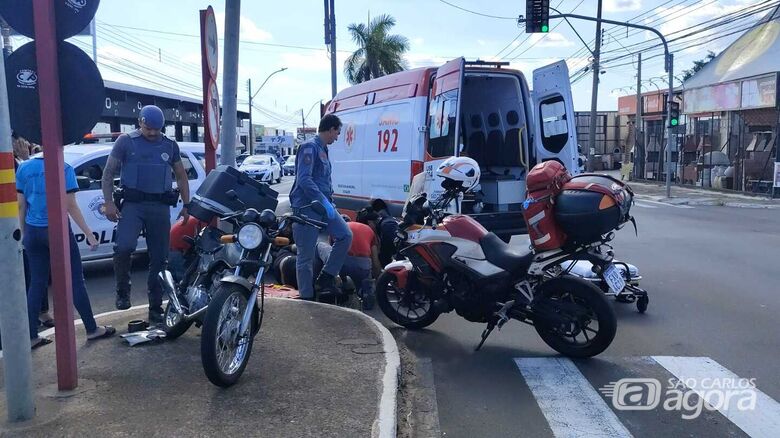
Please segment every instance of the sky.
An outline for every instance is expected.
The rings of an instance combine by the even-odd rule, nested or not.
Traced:
[[[338,90],[349,86],[343,72],[344,59],[356,48],[347,29],[348,24],[364,22],[380,14],[389,14],[398,21],[392,32],[409,38],[410,49],[405,58],[410,68],[438,65],[455,58],[511,61],[511,68],[521,70],[530,81],[533,69],[565,58],[574,78],[573,89],[575,110],[590,109],[592,76],[581,72],[591,55],[569,25],[563,20],[551,20],[551,33],[529,35],[516,23],[516,16],[525,13],[525,2],[516,0],[336,0]],[[323,0],[243,0],[241,6],[238,109],[247,110],[247,78],[257,88],[269,74],[283,67],[288,69],[273,76],[255,98],[254,123],[291,129],[300,126],[302,110],[308,126],[316,125],[319,119],[318,102],[330,99],[330,62],[323,39]],[[201,94],[200,72],[199,10],[212,5],[216,13],[218,32],[222,36],[224,25],[224,1],[176,0],[102,0],[96,17],[99,67],[104,78],[195,97]],[[621,21],[627,20],[656,27],[671,39],[702,28],[701,24],[733,12],[779,2],[763,0],[603,0],[603,18]],[[700,33],[675,42],[675,72],[678,76],[710,50],[718,53],[740,35],[724,35],[751,26],[764,12],[730,25]],[[629,56],[604,64],[598,95],[599,110],[617,110],[617,96],[636,92],[627,88],[636,85],[635,57]],[[602,61],[654,44],[657,38],[648,32],[614,28],[606,25]],[[662,53],[656,48],[643,53],[644,91],[666,86],[662,57],[650,57]],[[561,11],[596,16],[597,0],[550,0],[551,5]],[[596,23],[572,21],[576,29],[592,49]],[[70,40],[91,54],[91,38],[78,37]],[[220,81],[224,68],[223,51],[220,45]],[[20,38],[14,38],[16,46],[24,41]]]

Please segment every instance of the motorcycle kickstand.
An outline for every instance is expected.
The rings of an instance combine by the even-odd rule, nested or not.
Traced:
[[[496,324],[495,320],[491,320],[483,331],[481,336],[481,340],[478,345],[475,349],[475,351],[479,351],[485,342],[496,326]]]

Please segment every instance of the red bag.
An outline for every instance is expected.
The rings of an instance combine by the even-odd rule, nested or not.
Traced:
[[[554,210],[555,197],[562,191],[564,184],[571,180],[571,176],[566,169],[560,162],[551,160],[535,165],[528,174],[526,179],[528,195],[524,203],[522,212],[525,220],[532,245],[538,251],[546,251],[562,247],[568,238],[555,219]]]
[[[551,160],[535,165],[528,174],[526,180],[527,189],[529,197],[537,199],[550,195],[555,196],[561,191],[564,184],[571,180],[571,176],[563,165],[559,161]]]

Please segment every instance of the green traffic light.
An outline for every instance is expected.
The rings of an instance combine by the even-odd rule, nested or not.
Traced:
[[[671,119],[670,124],[673,126],[677,126],[679,123],[678,119]]]
[[[541,32],[546,33],[549,31],[549,26],[547,25],[542,25],[541,30]]]

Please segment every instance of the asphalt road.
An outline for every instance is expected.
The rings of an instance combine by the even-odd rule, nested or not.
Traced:
[[[715,361],[741,378],[755,378],[756,387],[773,400],[780,400],[780,369],[777,365],[780,349],[780,334],[776,324],[780,301],[777,291],[780,280],[776,257],[780,243],[780,215],[777,211],[712,207],[682,208],[640,201],[634,209],[640,227],[637,237],[629,227],[620,232],[614,244],[617,257],[637,265],[644,277],[642,286],[650,292],[650,304],[647,314],[638,314],[633,304],[613,303],[618,316],[618,333],[611,347],[595,359],[574,362],[561,358],[541,341],[532,327],[512,322],[490,337],[481,351],[473,352],[483,327],[449,313],[425,330],[402,332],[400,337],[418,358],[428,358],[432,361],[441,432],[448,437],[501,436],[592,436],[596,434],[646,436],[745,436],[742,430],[718,412],[706,412],[696,419],[683,420],[680,412],[665,412],[661,406],[649,411],[621,412],[611,407],[611,400],[593,390],[623,378],[656,378],[666,387],[669,378],[695,376],[717,377],[722,374],[700,371]],[[770,417],[757,420],[757,414],[739,422],[755,436],[763,436],[750,428],[763,421],[772,427],[765,436],[780,436],[777,402],[759,403],[754,413]],[[653,356],[675,356],[686,365],[680,370]],[[618,422],[609,433],[591,423],[611,424]],[[527,239],[515,238],[512,244],[527,248]],[[592,409],[583,411],[580,404],[590,405]],[[534,362],[521,358],[543,358]],[[522,372],[515,359],[521,359]]]
[[[780,367],[780,334],[776,322],[780,306],[780,270],[776,267],[780,244],[780,213],[776,210],[674,206],[639,200],[633,210],[640,226],[638,237],[629,226],[620,232],[614,244],[617,257],[637,265],[643,276],[642,286],[650,292],[650,305],[647,314],[639,315],[633,304],[613,303],[618,317],[618,334],[612,346],[599,357],[584,361],[570,361],[559,356],[541,341],[532,327],[513,322],[493,334],[480,352],[473,352],[483,327],[466,321],[453,314],[445,315],[427,329],[415,332],[395,329],[397,337],[418,358],[431,363],[441,434],[450,437],[499,436],[591,436],[602,433],[611,436],[780,436]],[[698,382],[702,377],[753,378],[759,391],[757,408],[735,413],[736,399],[721,413],[706,410],[692,419],[682,419],[681,414],[694,412],[698,398],[694,395],[680,411],[666,411],[662,405],[670,396],[666,389],[669,378]],[[663,385],[658,408],[642,411],[621,411],[612,406],[612,399],[597,391],[605,385],[623,378],[657,379]],[[113,284],[111,264],[107,262],[87,263],[88,286],[95,313],[113,310]],[[145,260],[139,257],[134,274],[134,304],[144,304]],[[288,177],[273,188],[280,192],[280,211],[285,208],[293,177]],[[516,237],[511,243],[519,248],[527,247],[527,239]]]

